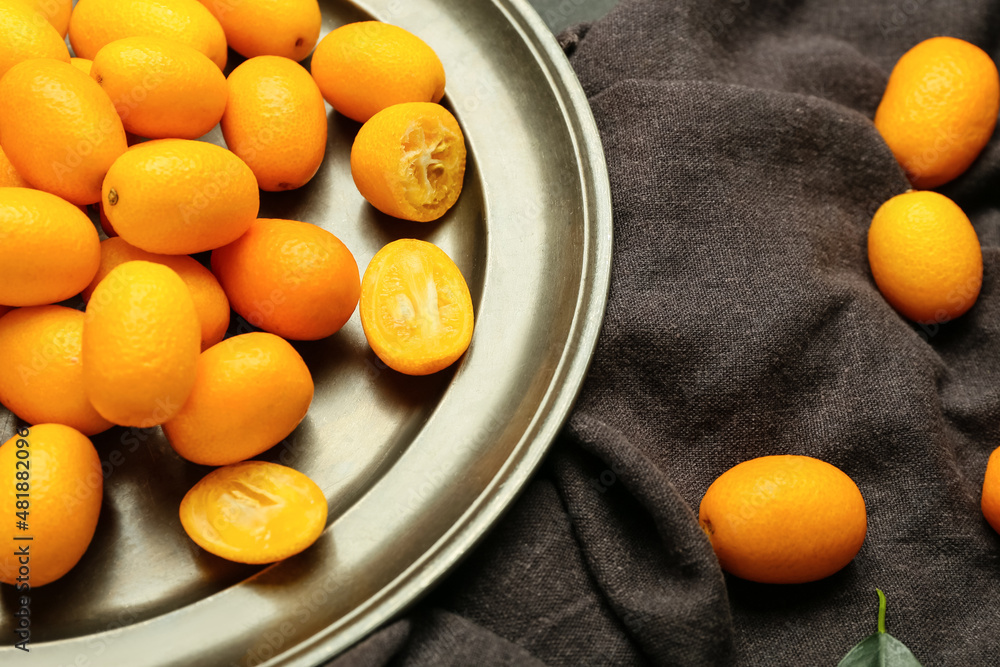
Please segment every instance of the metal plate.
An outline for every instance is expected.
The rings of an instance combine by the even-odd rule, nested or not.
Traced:
[[[509,505],[541,459],[573,405],[596,341],[608,291],[612,226],[608,183],[599,138],[585,97],[553,37],[523,0],[375,0],[364,5],[323,0],[324,33],[346,22],[375,18],[402,26],[423,37],[440,55],[448,71],[447,101],[464,128],[472,159],[460,203],[440,222],[422,225],[388,219],[363,202],[350,177],[349,150],[358,125],[331,112],[328,157],[319,175],[303,190],[264,197],[261,216],[286,217],[319,224],[344,240],[363,268],[383,244],[400,237],[422,238],[440,245],[458,264],[472,289],[478,325],[470,350],[454,369],[426,378],[407,378],[385,368],[367,347],[357,314],[340,333],[324,341],[296,345],[313,370],[318,392],[308,418],[291,437],[259,458],[288,464],[308,474],[328,493],[331,523],[319,542],[300,556],[263,569],[229,563],[201,551],[183,533],[176,513],[181,497],[209,469],[182,462],[158,431],[116,429],[95,439],[105,465],[106,494],[96,537],[79,565],[61,581],[32,592],[33,650],[28,654],[12,649],[13,587],[0,586],[0,665],[190,666],[195,665],[315,665],[352,644],[418,598],[466,553]]]

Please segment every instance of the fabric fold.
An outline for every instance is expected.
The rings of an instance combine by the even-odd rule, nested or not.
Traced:
[[[402,623],[434,625],[387,652],[384,664],[456,664],[455,637],[482,647],[475,664],[511,664],[509,643],[547,665],[833,665],[873,628],[876,586],[890,597],[890,630],[926,665],[990,665],[1000,638],[1000,619],[990,611],[1000,596],[1000,541],[977,507],[987,457],[1000,442],[1000,145],[996,135],[968,172],[941,189],[969,214],[984,249],[984,284],[977,304],[955,323],[921,326],[906,322],[881,298],[868,269],[866,237],[872,214],[886,200],[910,187],[871,120],[894,62],[918,41],[943,34],[967,39],[1000,60],[1000,5],[982,0],[949,3],[845,0],[625,0],[606,19],[568,31],[561,40],[588,94],[606,151],[613,196],[615,235],[612,292],[597,352],[573,415],[538,476],[492,533],[432,595],[412,609]],[[787,453],[810,455],[834,464],[855,479],[867,504],[869,534],[853,563],[827,580],[797,586],[765,586],[723,576],[695,517],[701,497],[718,474],[751,457]],[[346,653],[336,665],[367,664]]]

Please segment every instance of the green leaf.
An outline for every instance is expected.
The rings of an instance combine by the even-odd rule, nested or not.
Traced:
[[[879,601],[878,628],[876,632],[869,636],[853,647],[849,653],[838,663],[838,667],[922,667],[920,663],[906,646],[886,632],[885,627],[886,600],[882,591],[877,589]]]
[[[921,667],[921,665],[907,647],[889,634],[877,632],[869,636],[853,647],[851,651],[838,663],[838,667]]]

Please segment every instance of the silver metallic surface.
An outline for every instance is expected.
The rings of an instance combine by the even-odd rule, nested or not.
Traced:
[[[438,243],[456,262],[470,284],[477,316],[472,347],[455,368],[427,378],[404,377],[384,367],[366,345],[357,313],[340,333],[324,341],[296,345],[313,371],[318,391],[308,418],[290,438],[258,458],[285,463],[309,475],[327,492],[331,523],[319,542],[300,556],[266,568],[236,565],[204,553],[184,535],[176,512],[181,498],[209,469],[184,462],[175,455],[159,431],[114,430],[94,440],[105,464],[106,493],[97,534],[81,563],[62,580],[32,592],[33,645],[29,655],[0,645],[0,664],[46,666],[81,664],[121,667],[216,665],[313,666],[353,643],[409,605],[438,580],[482,537],[525,484],[566,418],[585,375],[598,333],[609,286],[612,229],[610,197],[601,144],[585,97],[553,37],[523,0],[375,0],[362,4],[323,0],[324,33],[343,23],[373,17],[405,27],[424,38],[440,54],[448,75],[446,102],[462,123],[470,150],[470,167],[460,204],[440,221],[424,225],[387,218],[366,204],[351,182],[349,147],[359,125],[331,112],[328,157],[319,175],[302,190],[264,196],[261,215],[305,220],[325,227],[346,242],[362,269],[385,243],[405,236]],[[13,638],[14,589],[0,585],[0,637]]]

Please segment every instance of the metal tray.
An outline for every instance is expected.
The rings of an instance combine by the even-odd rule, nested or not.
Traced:
[[[261,216],[286,217],[319,224],[342,238],[363,268],[382,245],[399,237],[417,237],[439,244],[457,263],[470,284],[478,321],[471,349],[454,369],[426,378],[404,377],[384,367],[366,345],[357,313],[340,333],[324,341],[296,345],[314,373],[318,392],[308,418],[291,437],[259,458],[293,466],[312,477],[328,494],[331,523],[318,543],[299,556],[263,569],[229,563],[203,552],[182,533],[177,510],[182,495],[211,469],[182,462],[157,430],[115,429],[94,439],[105,465],[105,500],[96,537],[78,566],[62,580],[32,592],[32,651],[13,650],[14,589],[0,585],[0,665],[89,665],[132,667],[212,665],[314,666],[351,645],[415,601],[475,545],[515,497],[542,458],[573,405],[596,342],[609,286],[612,228],[608,180],[599,138],[583,92],[553,37],[524,0],[373,0],[364,4],[322,0],[324,33],[346,22],[375,18],[402,26],[423,37],[442,57],[448,76],[446,101],[465,129],[471,159],[464,192],[457,207],[436,224],[410,223],[383,217],[362,200],[351,180],[348,152],[359,125],[331,112],[328,157],[319,175],[303,190],[264,197]],[[15,424],[7,412],[0,420],[9,437]]]

